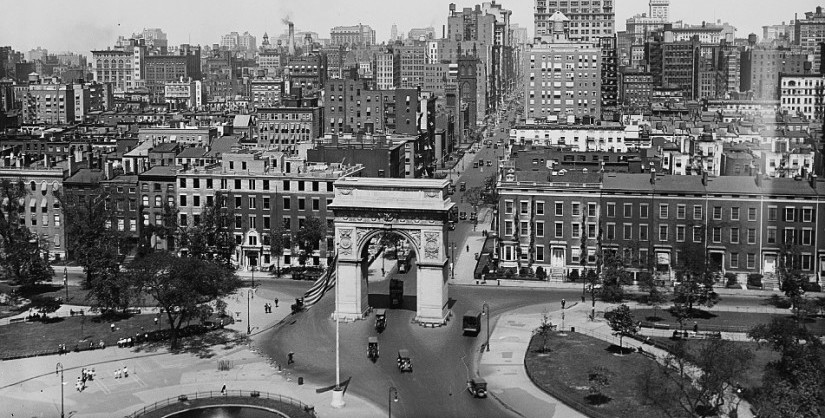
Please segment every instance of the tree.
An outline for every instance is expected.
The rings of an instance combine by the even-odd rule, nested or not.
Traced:
[[[590,383],[589,390],[590,394],[588,397],[591,403],[598,404],[604,403],[610,400],[603,392],[606,387],[610,386],[612,378],[616,375],[614,372],[603,366],[594,366],[588,373],[588,382]]]
[[[679,283],[674,290],[675,295],[674,306],[684,305],[688,314],[692,316],[695,305],[712,306],[719,300],[718,295],[712,288],[720,276],[720,267],[712,262],[704,246],[697,244],[686,244],[682,245],[677,267],[677,279]]]
[[[498,203],[499,196],[497,189],[498,173],[493,171],[489,176],[485,178],[484,187],[484,199],[485,203],[494,205]]]
[[[601,293],[602,300],[608,302],[621,302],[623,298],[623,292],[622,285],[630,280],[630,273],[625,270],[624,264],[620,257],[614,252],[607,253],[603,260],[603,287]]]
[[[472,206],[475,212],[477,208],[482,199],[483,189],[479,186],[469,188],[464,192],[463,196],[466,202]]]
[[[219,191],[211,204],[207,201],[202,208],[200,216],[200,223],[183,229],[181,233],[181,246],[186,249],[185,253],[191,257],[213,260],[227,267],[232,267],[232,257],[237,245],[234,235],[235,220],[232,206],[228,205],[228,197]]]
[[[800,269],[801,261],[801,254],[798,248],[792,243],[786,243],[783,247],[777,259],[777,273],[780,284],[780,288],[791,301],[791,308],[795,310],[797,317],[800,317],[799,306],[804,294],[803,285],[807,278]]]
[[[628,335],[635,335],[638,330],[631,311],[627,305],[621,304],[620,306],[605,313],[604,317],[608,322],[615,335],[618,335],[620,339],[620,349],[623,353],[623,336]]]
[[[47,314],[52,313],[58,310],[62,304],[55,297],[39,295],[31,298],[30,308],[33,309],[42,314]]]
[[[303,224],[297,232],[295,236],[297,245],[300,251],[299,258],[299,262],[302,266],[306,264],[306,260],[314,251],[318,249],[320,241],[326,237],[326,227],[322,221],[312,214],[303,220]]]
[[[542,320],[539,326],[534,331],[533,335],[541,338],[542,343],[540,348],[536,351],[540,353],[545,353],[549,351],[547,347],[547,342],[554,327],[551,321],[547,312],[542,312]]]
[[[87,297],[93,300],[92,307],[107,311],[128,307],[134,294],[121,276],[121,263],[129,251],[130,245],[124,232],[119,231],[114,228],[116,221],[114,211],[109,204],[110,195],[101,188],[87,195],[70,195],[62,197],[65,220],[65,228],[70,256],[82,266],[86,275],[85,287],[90,290]]]
[[[538,266],[535,273],[537,279],[542,281],[546,279],[547,278],[547,274],[543,267],[542,266]]]
[[[656,363],[651,365],[637,377],[642,393],[646,400],[659,409],[666,415],[671,417],[680,416],[698,417],[719,414],[721,406],[733,396],[733,383],[749,368],[753,358],[753,353],[735,342],[719,339],[706,340],[691,354],[683,341],[676,342],[662,364]]]
[[[153,296],[157,302],[157,306],[166,313],[171,334],[171,346],[176,349],[178,342],[178,334],[183,324],[193,319],[202,318],[212,313],[209,303],[234,292],[241,285],[238,277],[217,260],[209,260],[193,257],[180,258],[172,254],[161,252],[155,252],[133,262],[127,268],[128,279],[135,287]]]
[[[15,181],[7,179],[1,179],[0,187],[0,270],[8,274],[17,285],[30,286],[52,279],[54,272],[48,260],[48,251],[46,243],[36,234],[29,230],[25,223],[25,210],[28,199],[28,192],[22,178]]]
[[[275,258],[278,276],[280,276],[281,260],[288,243],[287,234],[285,230],[281,224],[277,223],[277,226],[271,231],[270,242],[270,255]]]
[[[164,249],[169,250],[175,249],[175,238],[179,233],[178,221],[179,211],[177,207],[172,203],[166,203],[162,208],[160,223],[150,222],[141,229],[141,236],[139,254],[143,255],[156,249],[158,240],[165,240],[166,244]],[[152,240],[156,240],[153,246]]]
[[[796,322],[785,318],[774,318],[771,323],[758,325],[748,331],[748,336],[759,343],[760,347],[766,345],[781,354],[780,359],[767,363],[762,386],[759,391],[756,406],[760,416],[795,417],[819,417],[825,415],[825,359],[825,348],[818,336]]]
[[[666,299],[664,293],[660,290],[656,282],[655,276],[647,271],[639,272],[639,287],[645,294],[646,303],[652,306],[654,310],[654,317],[658,319],[657,311],[661,306],[661,305]]]

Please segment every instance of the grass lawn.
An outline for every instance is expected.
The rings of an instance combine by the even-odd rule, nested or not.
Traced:
[[[655,362],[637,353],[617,355],[614,346],[607,342],[577,333],[567,333],[567,336],[552,335],[548,341],[549,353],[543,354],[536,351],[541,345],[541,338],[535,337],[531,340],[525,361],[527,371],[534,383],[547,392],[591,417],[629,417],[658,416],[662,413],[653,407],[645,404],[636,379],[650,367],[655,367]],[[595,366],[604,366],[615,373],[610,385],[603,390],[603,394],[611,400],[597,406],[588,401],[589,390],[588,372]]]
[[[143,330],[150,331],[158,329],[154,322],[155,315],[147,315],[143,314],[110,322],[104,321],[98,316],[60,318],[55,322],[48,323],[36,322],[21,322],[0,327],[0,358],[9,358],[27,355],[51,353],[56,352],[59,345],[64,343],[69,350],[74,348],[76,344],[87,347],[91,341],[96,344],[102,339],[108,347],[116,345],[118,338],[134,336]],[[167,327],[165,316],[160,327]],[[111,324],[115,325],[115,333],[110,330]]]
[[[698,325],[700,331],[713,331],[746,332],[755,325],[769,323],[775,317],[791,318],[791,315],[780,315],[760,313],[732,312],[718,311],[714,312],[695,309],[697,313],[695,318],[686,321],[684,329],[692,329],[694,320]],[[645,309],[633,309],[634,320],[669,324],[672,329],[679,329],[679,324],[675,317],[666,309]],[[811,331],[820,335],[825,335],[825,319],[808,319],[807,326]]]

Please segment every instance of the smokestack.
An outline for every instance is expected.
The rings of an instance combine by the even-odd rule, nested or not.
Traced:
[[[288,25],[289,31],[289,40],[288,38],[289,46],[288,44],[289,51],[289,55],[292,56],[295,54],[295,47],[294,28],[294,24],[290,21]]]
[[[312,38],[311,36],[308,32],[305,36],[304,41],[304,55],[309,56],[312,49]]]

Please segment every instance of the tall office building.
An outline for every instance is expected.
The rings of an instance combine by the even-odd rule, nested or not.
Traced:
[[[651,18],[659,19],[668,22],[669,20],[669,0],[650,0],[649,3],[650,12],[649,14]]]
[[[546,0],[536,0],[534,17],[536,37],[550,33],[552,29],[550,20],[555,12],[562,12],[569,20],[569,38],[588,43],[596,43],[600,37],[612,37],[615,33],[615,13],[613,0],[590,1]]]

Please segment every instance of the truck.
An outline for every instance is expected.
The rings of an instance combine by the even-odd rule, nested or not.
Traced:
[[[482,313],[477,311],[467,311],[463,317],[463,330],[464,334],[473,334],[477,335],[480,331],[481,327],[481,319]]]
[[[404,283],[402,280],[395,279],[391,279],[389,284],[390,300],[390,307],[400,307],[403,301]]]

